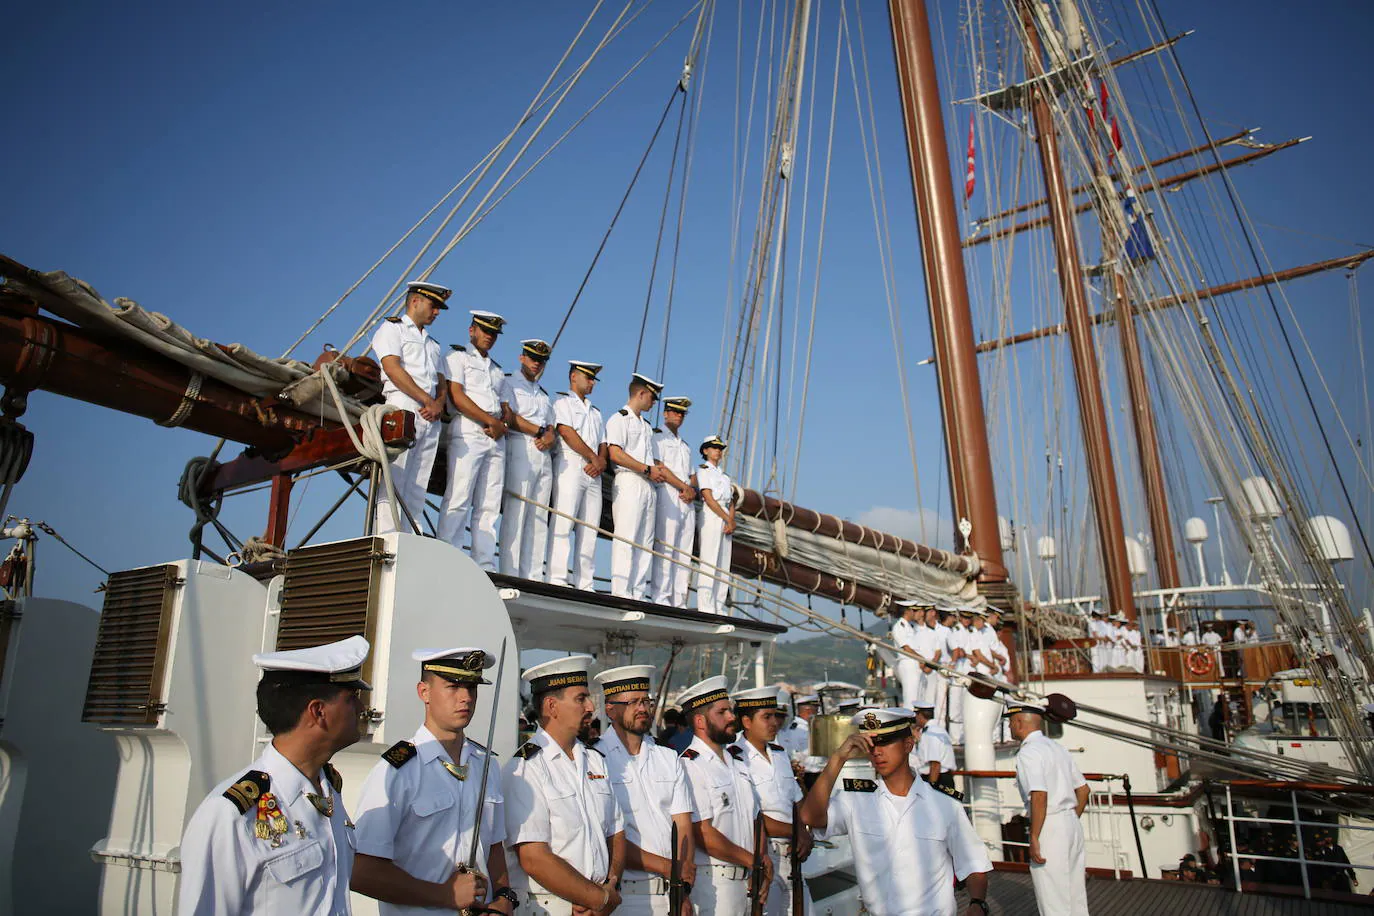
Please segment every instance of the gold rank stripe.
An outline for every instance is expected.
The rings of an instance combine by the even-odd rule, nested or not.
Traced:
[[[482,671],[476,671],[469,669],[427,663],[423,665],[423,670],[460,677],[464,677],[476,680],[480,680],[482,675]]]
[[[412,291],[432,300],[440,304],[446,304],[446,298],[434,291],[422,288],[415,288]]]

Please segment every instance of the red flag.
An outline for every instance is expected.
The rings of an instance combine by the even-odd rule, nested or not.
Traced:
[[[974,117],[971,112],[968,138],[965,195],[967,200],[971,198],[975,187],[975,148]]]
[[[1109,155],[1108,162],[1110,166],[1115,154],[1115,151],[1119,151],[1122,147],[1122,141],[1117,120],[1114,115],[1111,120],[1111,138],[1114,152]]]
[[[1107,118],[1109,110],[1109,100],[1108,89],[1104,81],[1099,81],[1099,91],[1100,105],[1104,120]]]

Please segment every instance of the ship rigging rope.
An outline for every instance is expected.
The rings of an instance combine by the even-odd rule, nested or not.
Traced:
[[[385,404],[375,404],[365,409],[359,419],[358,426],[362,433],[361,440],[349,424],[342,425],[359,456],[375,463],[379,470],[387,497],[394,530],[403,530],[393,483],[391,459],[403,450],[398,448],[392,449],[386,445],[381,429],[382,419],[395,408]],[[330,393],[339,409],[343,411],[343,398],[331,373],[325,371],[322,376]],[[416,534],[421,534],[417,521],[409,519]]]
[[[61,544],[81,559],[107,577],[111,576],[111,573],[75,547],[47,523],[40,521],[33,526]]]

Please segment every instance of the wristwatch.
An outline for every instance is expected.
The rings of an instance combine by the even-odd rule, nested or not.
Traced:
[[[519,905],[519,898],[517,893],[509,886],[504,886],[497,889],[493,892],[493,899],[500,898],[505,900],[511,903],[513,908],[518,909]]]
[[[969,900],[969,907],[978,906],[984,914],[990,914],[990,910],[985,900],[973,898]]]

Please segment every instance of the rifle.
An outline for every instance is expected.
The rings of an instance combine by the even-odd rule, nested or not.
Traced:
[[[764,815],[761,811],[755,819],[753,843],[753,864],[749,878],[750,916],[764,916],[769,888],[765,882],[764,859],[767,853],[767,839]]]
[[[803,828],[800,816],[800,803],[794,802],[792,808],[792,821],[790,859],[791,889],[791,910],[792,916],[805,916],[805,898],[801,859],[799,850]]]
[[[669,909],[669,916],[681,916],[682,906],[682,885],[679,858],[679,830],[677,822],[673,820],[671,828],[671,842],[670,865],[668,881]]]
[[[487,786],[491,761],[494,755],[491,750],[499,709],[498,705],[502,686],[502,677],[506,658],[507,640],[503,638],[498,665],[487,737],[486,752],[484,759],[476,806],[475,819],[469,853],[466,863],[460,863],[458,867],[459,871],[480,873],[476,865],[483,816],[485,812],[485,791]],[[478,906],[462,910],[462,916],[474,916],[478,914],[495,912],[486,907]]]

